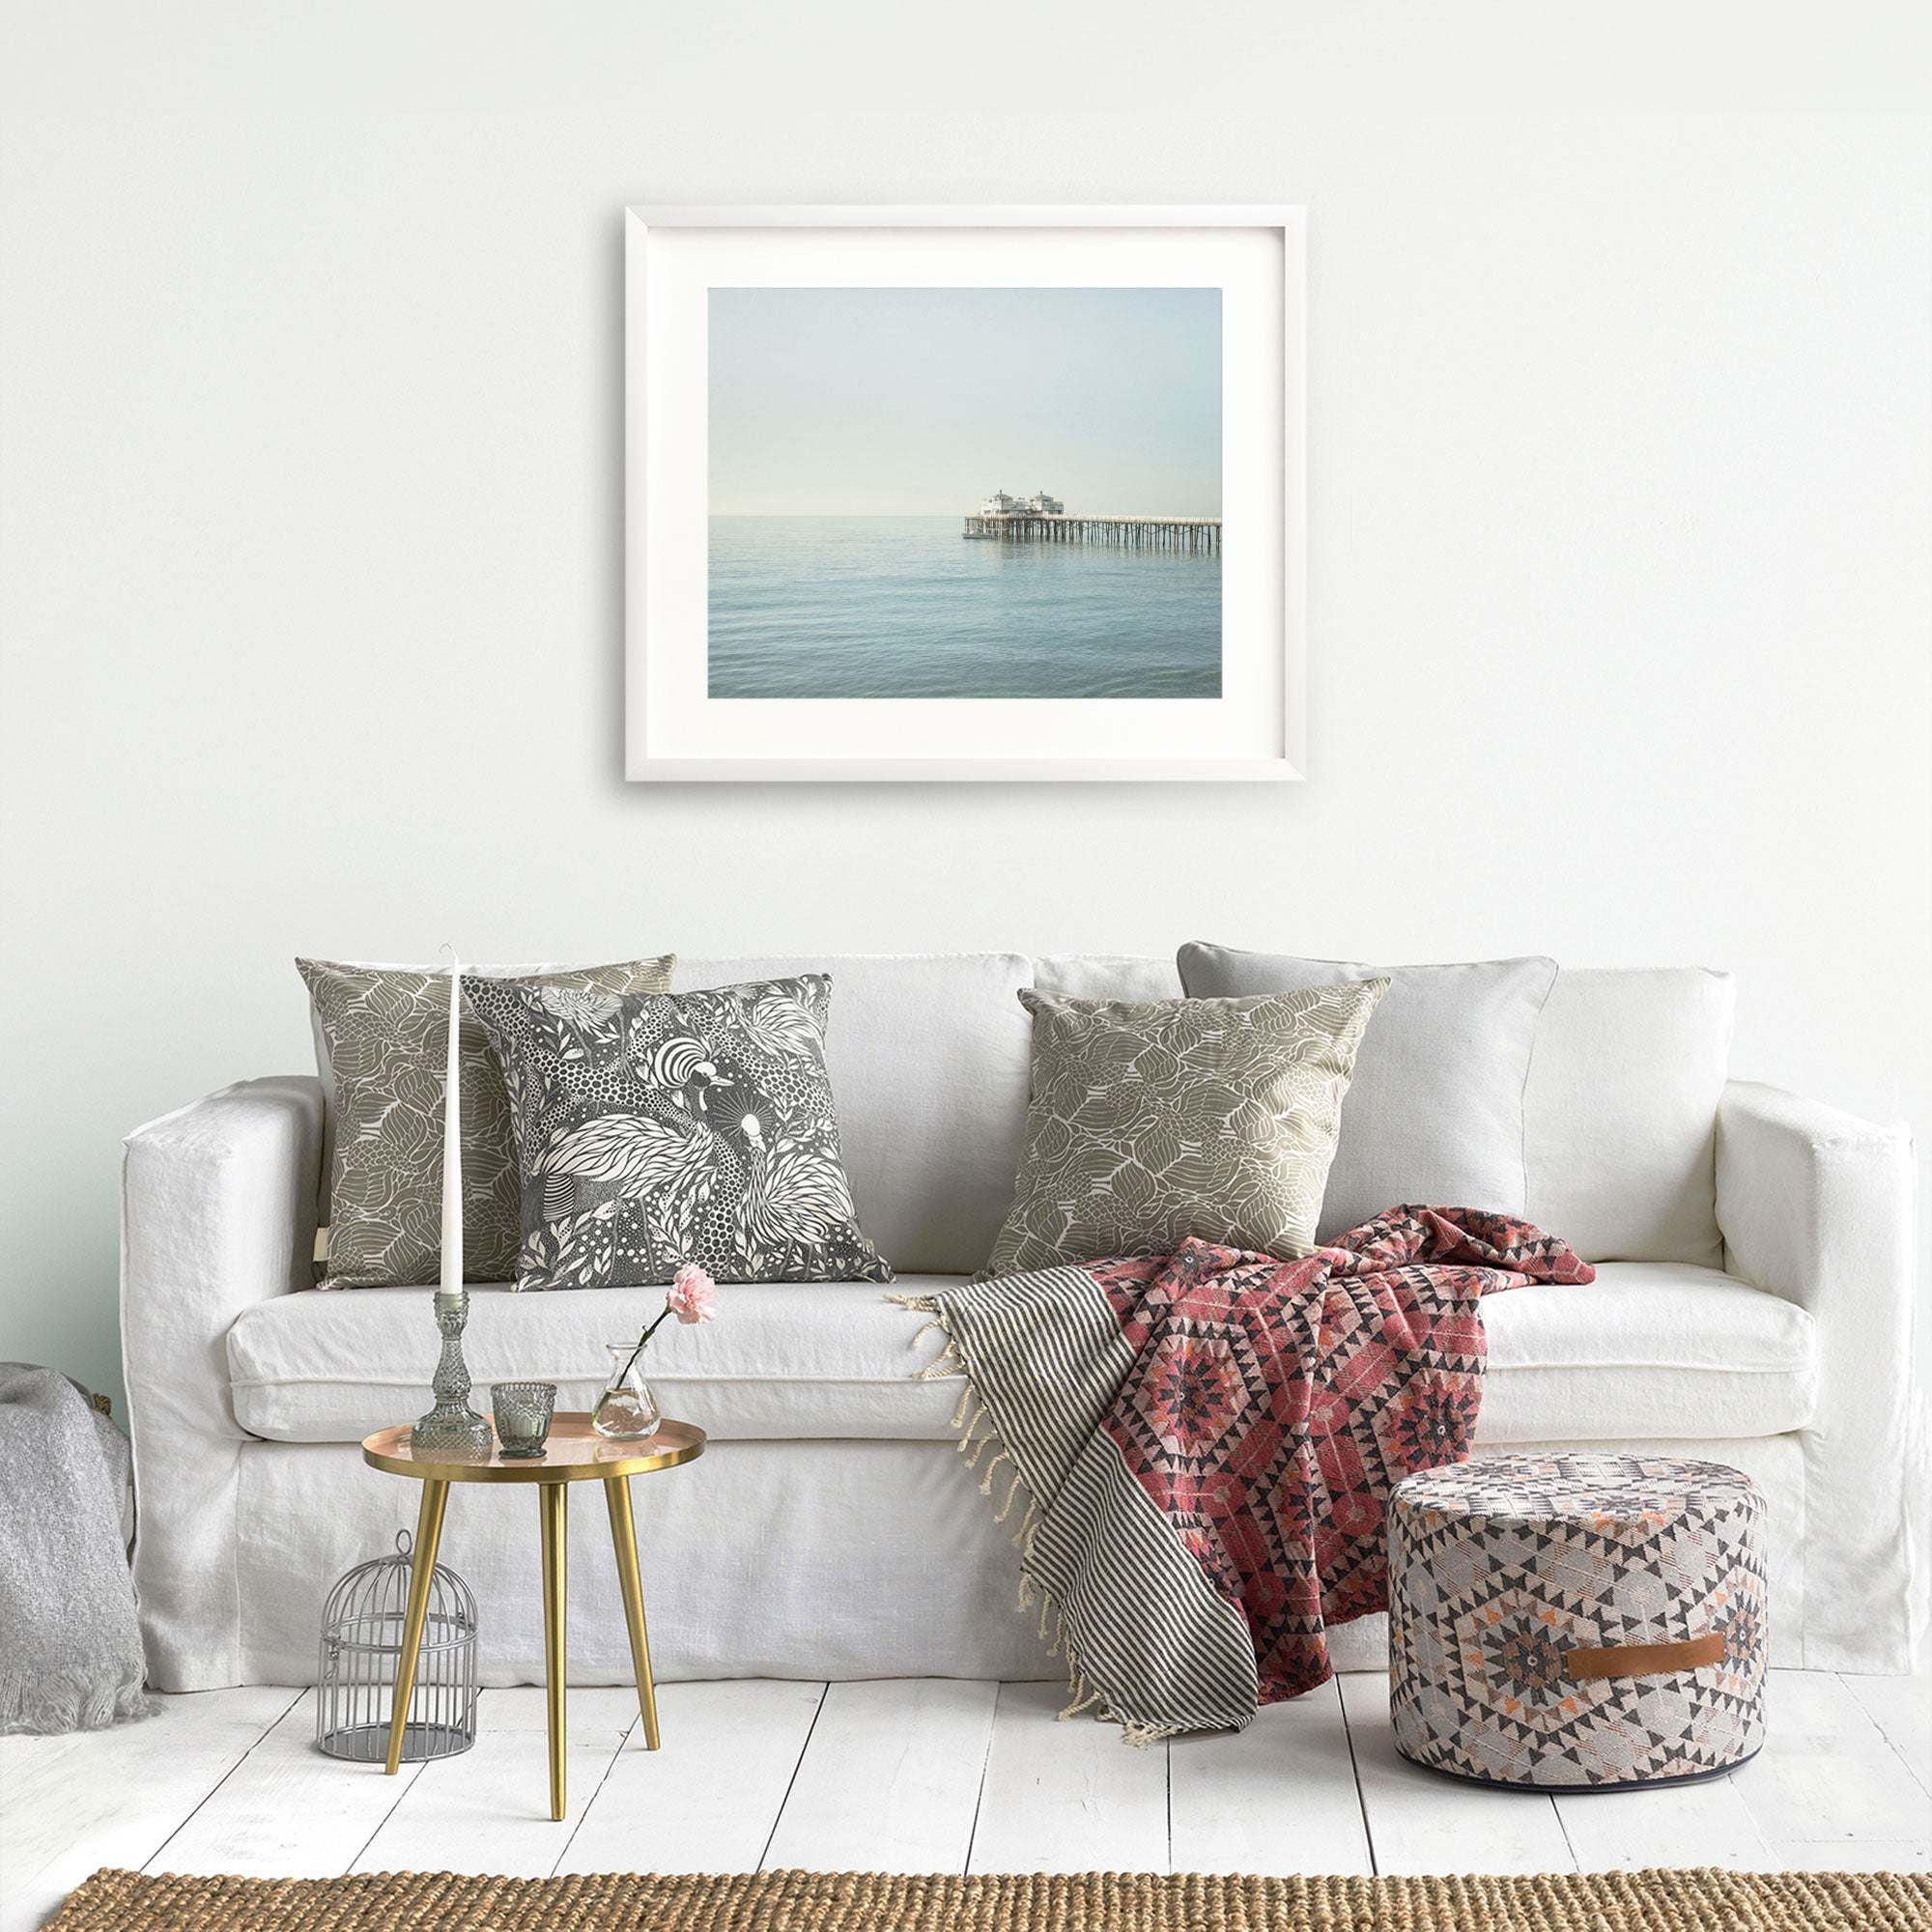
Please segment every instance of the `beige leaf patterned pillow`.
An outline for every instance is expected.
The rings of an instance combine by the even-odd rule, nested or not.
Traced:
[[[1171,1252],[1187,1236],[1291,1259],[1310,1253],[1357,1045],[1389,980],[1372,979],[1277,996],[1133,1003],[1076,999],[1024,990],[1018,996],[1035,1020],[1027,1137],[1011,1208],[980,1279],[1065,1263]]]
[[[446,974],[299,958],[295,963],[309,990],[333,1100],[326,1210],[327,1244],[325,1288],[432,1284],[440,1275],[443,1106],[449,988]],[[481,1025],[467,1009],[459,1028],[465,1279],[497,1283],[513,1279],[521,1236],[520,1187],[503,1068]],[[615,994],[668,992],[675,956],[518,977],[519,983]]]

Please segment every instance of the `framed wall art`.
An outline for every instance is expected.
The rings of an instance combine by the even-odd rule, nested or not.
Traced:
[[[1296,780],[1303,757],[1303,212],[1291,207],[742,208],[627,210],[626,766],[632,780]]]

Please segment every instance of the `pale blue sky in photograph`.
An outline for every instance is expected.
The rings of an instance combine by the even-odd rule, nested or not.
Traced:
[[[1070,515],[1219,516],[1221,509],[1221,297],[1217,289],[713,289],[709,295],[709,508],[713,515],[968,515],[998,488],[1022,497],[1043,490],[1063,499]]]

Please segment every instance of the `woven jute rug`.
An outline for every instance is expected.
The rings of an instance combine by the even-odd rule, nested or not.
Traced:
[[[965,1877],[776,1872],[753,1876],[588,1876],[537,1880],[403,1873],[317,1880],[155,1876],[104,1869],[71,1896],[46,1932],[1925,1932],[1932,1924],[1932,1874],[1741,1874],[1711,1870],[1514,1877],[1275,1878],[1107,1874]]]

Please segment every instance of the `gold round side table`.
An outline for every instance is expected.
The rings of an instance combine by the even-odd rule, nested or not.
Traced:
[[[666,1419],[649,1438],[607,1440],[593,1430],[588,1412],[555,1414],[542,1458],[506,1458],[497,1449],[486,1462],[457,1463],[418,1454],[412,1449],[410,1424],[381,1431],[362,1441],[364,1460],[373,1467],[423,1483],[390,1726],[385,1771],[397,1774],[448,1492],[451,1482],[536,1485],[541,1533],[551,1817],[565,1817],[567,1484],[595,1479],[603,1483],[621,1588],[646,1749],[658,1749],[660,1737],[628,1478],[691,1463],[705,1449],[706,1433],[693,1425]]]

